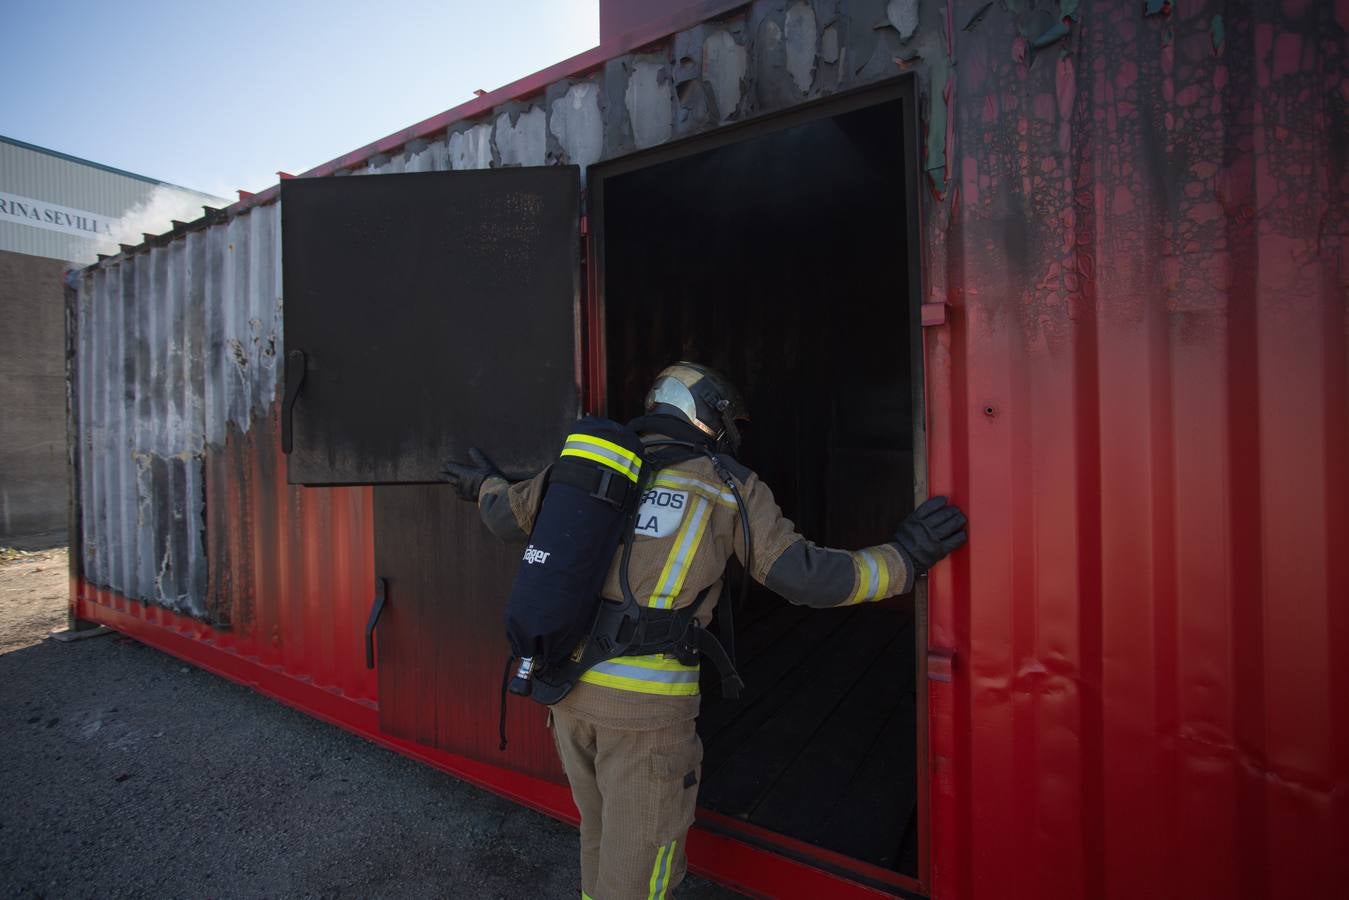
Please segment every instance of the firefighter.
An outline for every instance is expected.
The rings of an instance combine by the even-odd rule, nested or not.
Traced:
[[[645,487],[637,513],[627,574],[629,593],[652,610],[678,610],[696,603],[695,622],[706,627],[716,606],[727,561],[735,553],[755,580],[795,604],[830,607],[872,602],[911,591],[914,580],[966,541],[965,516],[943,497],[932,497],[903,520],[892,542],[856,551],[823,548],[805,539],[784,516],[767,485],[734,458],[740,439],[738,423],[748,419],[743,399],[725,378],[705,366],[682,362],[662,370],[646,398],[645,415],[629,424],[646,441],[672,439],[708,448],[716,460],[700,454],[657,472]],[[694,727],[699,704],[699,662],[685,663],[669,652],[604,660],[582,674],[574,688],[550,708],[553,737],[580,812],[582,897],[603,900],[668,896],[686,874],[685,838],[694,818],[703,747]],[[485,525],[502,540],[524,541],[530,534],[547,483],[546,472],[512,485],[482,452],[474,450],[471,465],[448,464],[445,475],[465,500],[476,500]],[[624,596],[616,553],[600,596],[617,602]],[[728,472],[737,490],[723,481]]]

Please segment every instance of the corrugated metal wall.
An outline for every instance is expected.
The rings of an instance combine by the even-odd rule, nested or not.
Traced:
[[[374,699],[374,678],[364,669],[359,637],[374,574],[369,489],[307,490],[287,487],[276,421],[282,346],[279,204],[252,209],[219,224],[85,271],[79,280],[75,397],[77,405],[81,565],[84,579],[117,595],[207,621],[221,631],[218,639],[233,649],[356,697]]]
[[[931,647],[955,653],[952,680],[931,682],[932,890],[937,897],[1331,896],[1349,877],[1349,657],[1337,650],[1349,640],[1349,382],[1345,263],[1345,43],[1349,0],[1254,7],[1219,1],[1143,5],[1093,2],[918,4],[863,0],[761,0],[743,11],[546,84],[535,83],[474,121],[439,122],[403,148],[321,169],[374,172],[546,162],[590,163],[908,70],[920,80],[928,189],[924,210],[926,302],[949,304],[947,323],[927,331],[930,484],[969,509],[972,543],[931,578]],[[369,491],[287,488],[276,444],[276,207],[261,206],[209,230],[92,270],[81,279],[78,402],[86,572],[121,592],[228,624],[201,635],[359,696],[374,697],[359,661],[360,624],[372,571]]]
[[[84,455],[81,485],[83,567],[87,579],[131,597],[197,616],[206,615],[205,471],[203,462],[207,444],[223,449],[229,428],[247,431],[255,418],[265,417],[277,390],[277,354],[281,337],[278,207],[271,205],[234,218],[227,225],[190,233],[166,246],[126,257],[116,264],[87,271],[80,299],[78,390]]]

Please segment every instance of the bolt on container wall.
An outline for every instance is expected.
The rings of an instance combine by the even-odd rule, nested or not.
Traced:
[[[1057,2],[946,4],[875,0],[767,0],[715,11],[596,50],[305,173],[323,175],[600,162],[892,77],[916,79],[925,190],[922,231],[929,485],[970,512],[971,544],[932,574],[929,596],[929,871],[920,888],[938,897],[1328,896],[1349,877],[1349,657],[1336,649],[1349,642],[1349,380],[1345,266],[1346,0],[1266,4]],[[373,705],[377,686],[364,668],[359,642],[374,573],[370,490],[288,488],[276,433],[278,326],[275,189],[163,241],[88,269],[76,279],[74,409],[78,523],[76,615],[185,638],[172,646],[185,656],[218,647]],[[744,886],[786,895],[808,883],[805,866],[726,842],[692,861]],[[487,756],[460,772],[562,816],[568,802],[543,783],[492,781],[503,765]],[[362,730],[368,726],[314,704],[314,711]]]

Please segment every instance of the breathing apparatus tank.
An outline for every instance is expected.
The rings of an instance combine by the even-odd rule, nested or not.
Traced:
[[[617,422],[591,416],[577,422],[550,471],[543,499],[506,604],[506,631],[513,656],[522,661],[508,688],[515,694],[528,695],[532,677],[566,661],[584,641],[594,621],[603,584],[639,500],[638,486],[643,464],[643,444],[635,432]]]

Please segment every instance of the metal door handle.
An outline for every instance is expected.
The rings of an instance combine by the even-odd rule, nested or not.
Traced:
[[[285,363],[285,391],[281,413],[282,448],[284,453],[289,454],[293,448],[293,408],[306,373],[306,356],[303,350],[296,349],[287,352]]]
[[[365,632],[365,649],[367,669],[375,669],[374,650],[374,631],[384,608],[386,601],[387,588],[386,579],[377,576],[375,580],[375,594]]]

